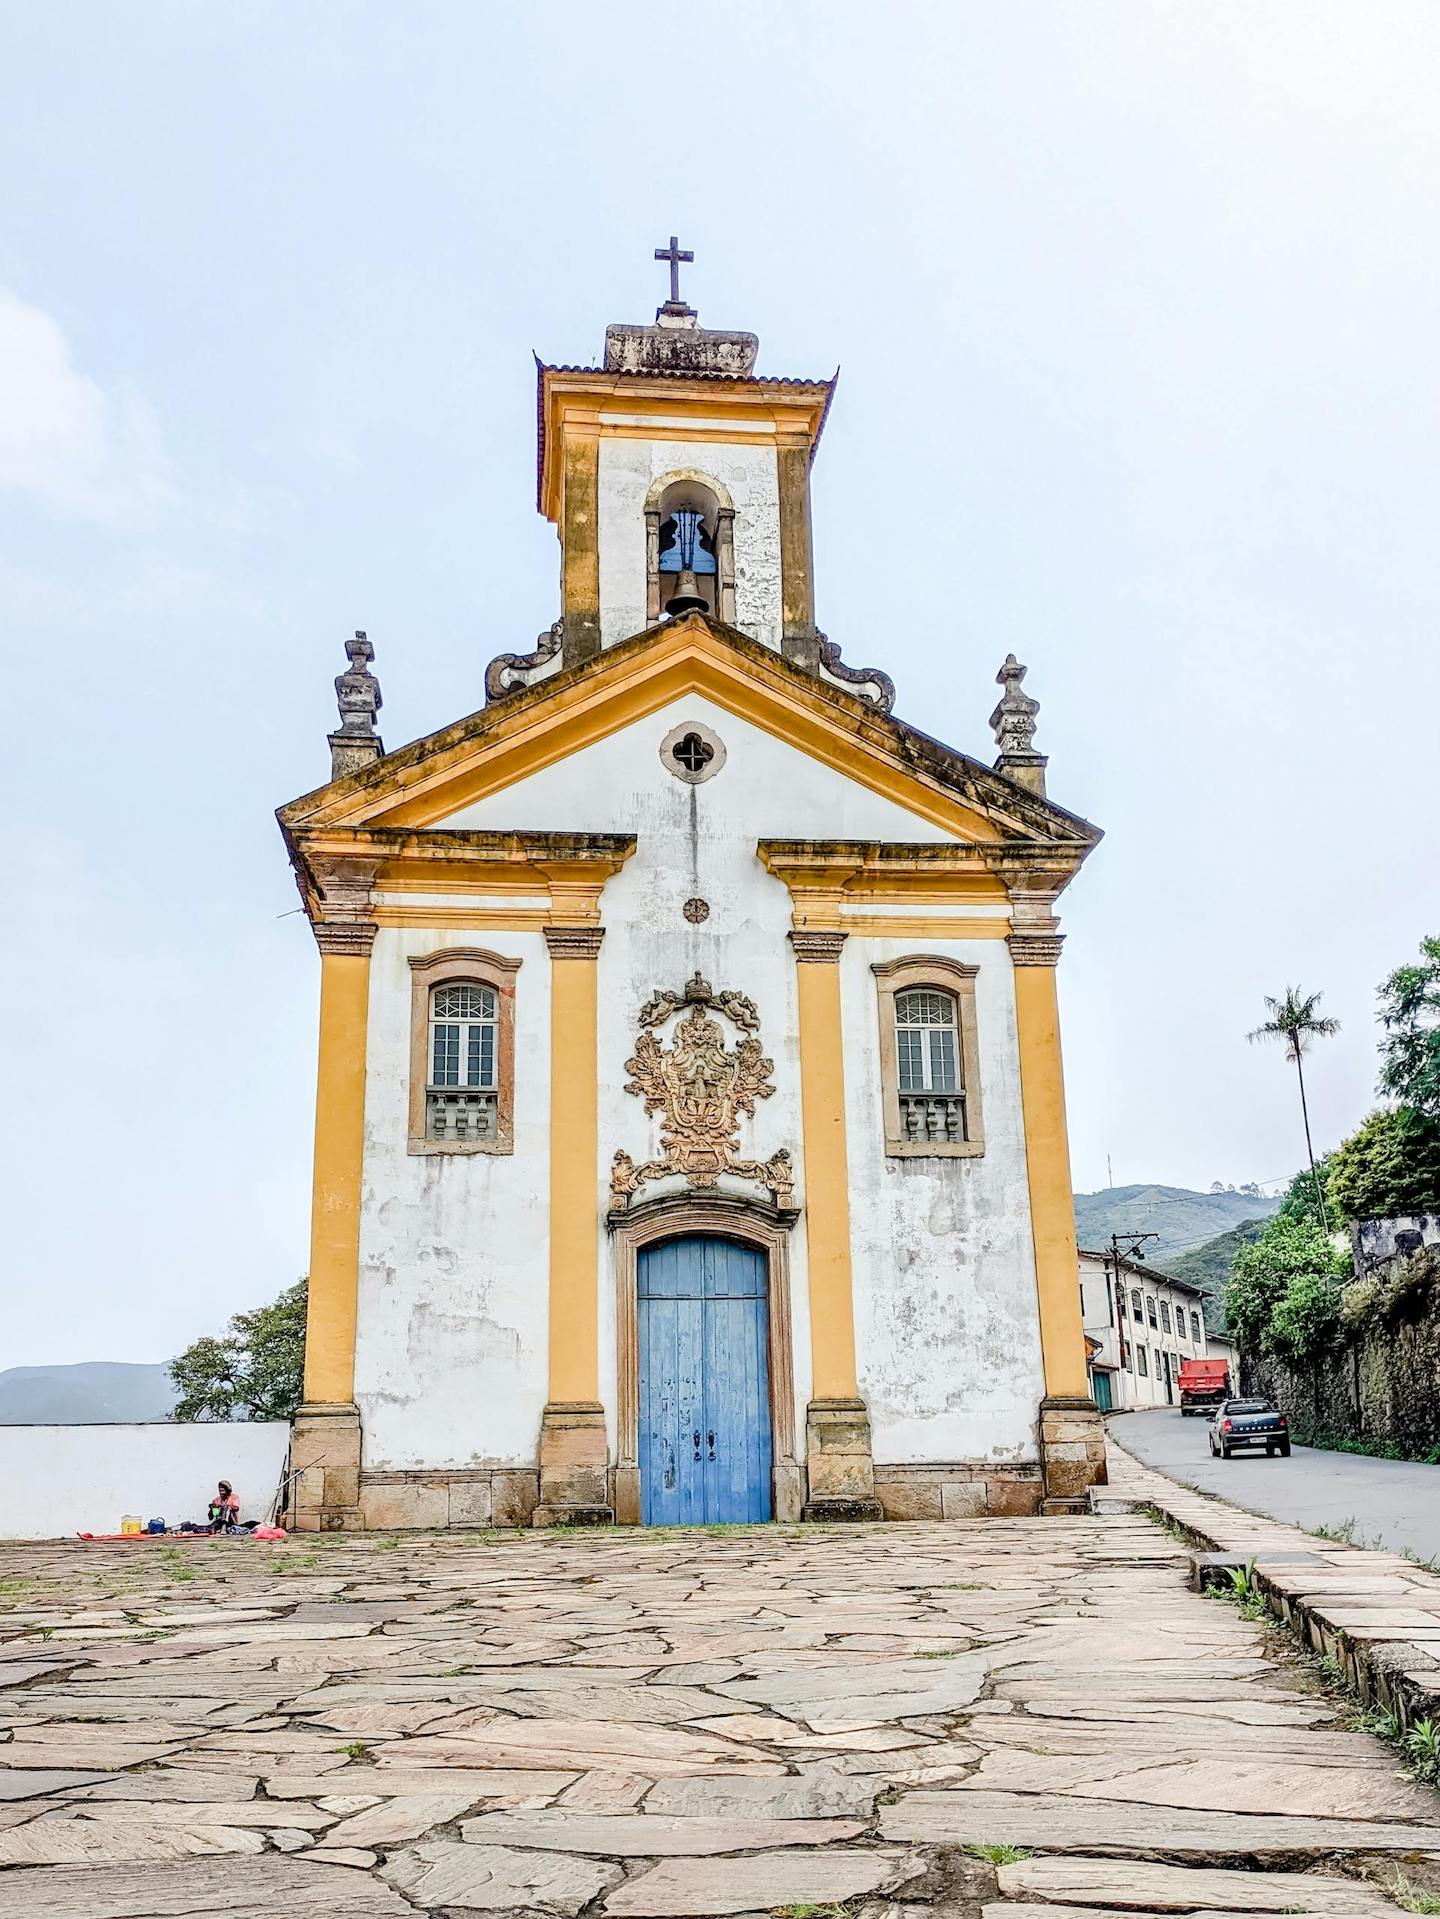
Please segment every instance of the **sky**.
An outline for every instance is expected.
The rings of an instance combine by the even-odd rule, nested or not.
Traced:
[[[318,964],[273,820],[274,807],[323,781],[344,639],[363,626],[375,644],[391,747],[478,708],[488,659],[529,646],[558,610],[556,535],[534,512],[534,351],[586,364],[611,320],[647,321],[665,286],[651,253],[674,231],[699,256],[684,284],[704,323],[757,331],[761,372],[842,378],[814,475],[817,617],[851,661],[881,664],[898,683],[897,714],[986,759],[996,668],[1012,649],[1029,666],[1053,797],[1107,831],[1063,905],[1062,1005],[1076,1186],[1282,1179],[1304,1155],[1292,1069],[1244,1036],[1288,983],[1319,991],[1343,1030],[1312,1055],[1316,1147],[1334,1145],[1374,1105],[1376,984],[1440,926],[1436,851],[1440,449],[1440,10],[1391,0],[1040,0],[612,7],[161,0],[3,1],[0,19],[0,626],[10,857],[0,969],[5,1204],[0,1365],[167,1358],[305,1270]]]

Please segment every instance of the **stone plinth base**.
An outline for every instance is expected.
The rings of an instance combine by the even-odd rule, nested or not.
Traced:
[[[1087,1397],[1052,1397],[1041,1401],[1039,1428],[1041,1462],[1046,1494],[1041,1511],[1048,1515],[1089,1512],[1089,1488],[1107,1483],[1104,1421],[1093,1401]]]
[[[539,1456],[539,1502],[532,1517],[534,1526],[569,1525],[607,1525],[615,1523],[615,1511],[611,1501],[608,1445],[603,1408],[598,1402],[551,1402],[542,1415]]]
[[[805,1521],[853,1522],[877,1521],[885,1517],[876,1493],[870,1426],[865,1403],[858,1398],[812,1400],[807,1408],[806,1437],[807,1497],[800,1516]]]
[[[994,1516],[1027,1516],[1039,1513],[1045,1493],[1039,1466],[1000,1466],[981,1461],[906,1465],[875,1465],[875,1492],[887,1520],[908,1521],[958,1520]]]
[[[538,1473],[534,1467],[495,1466],[461,1469],[366,1471],[361,1474],[360,1504],[362,1525],[368,1531],[426,1530],[529,1527],[538,1501]]]
[[[299,1531],[359,1530],[363,1525],[360,1507],[361,1431],[359,1409],[352,1403],[306,1403],[299,1408],[292,1423],[290,1468],[292,1475],[286,1510],[291,1529]]]

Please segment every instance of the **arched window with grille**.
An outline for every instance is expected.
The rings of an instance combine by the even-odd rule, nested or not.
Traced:
[[[957,1007],[953,994],[937,989],[917,986],[894,997],[897,1080],[903,1132],[910,1139],[932,1138],[953,1141],[965,1139],[964,1090],[960,1078]]]
[[[413,978],[410,1118],[411,1152],[510,1152],[513,1148],[514,1069],[513,1054],[514,976],[521,962],[478,949],[450,949],[410,960]]]
[[[884,1105],[886,1152],[892,1155],[938,1157],[976,1156],[984,1151],[975,1004],[976,968],[946,957],[921,956],[872,966],[879,992],[882,1097]]]
[[[498,1119],[497,1052],[498,998],[493,988],[477,982],[459,982],[432,987],[430,998],[430,1069],[427,1090],[427,1132],[431,1138],[494,1138]]]

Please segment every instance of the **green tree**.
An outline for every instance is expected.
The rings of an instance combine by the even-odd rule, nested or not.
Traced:
[[[1329,1157],[1328,1186],[1330,1201],[1340,1216],[1348,1220],[1381,1219],[1440,1210],[1440,1121],[1410,1107],[1377,1111]]]
[[[1386,1035],[1381,1044],[1380,1091],[1431,1118],[1440,1120],[1440,936],[1422,939],[1420,963],[1398,967],[1379,988],[1380,1020]]]
[[[1332,1298],[1328,1314],[1322,1309],[1322,1294],[1334,1295],[1339,1281],[1350,1272],[1349,1260],[1336,1249],[1328,1233],[1312,1218],[1294,1218],[1277,1213],[1254,1244],[1242,1247],[1235,1256],[1225,1297],[1226,1319],[1243,1346],[1252,1352],[1280,1352],[1295,1358],[1302,1355],[1296,1340],[1316,1335],[1333,1322],[1338,1302]]]
[[[1326,1197],[1326,1211],[1323,1215],[1318,1200],[1315,1181],[1307,1170],[1302,1169],[1294,1175],[1280,1203],[1277,1215],[1295,1220],[1310,1220],[1325,1230],[1329,1229],[1331,1202],[1327,1184],[1328,1172],[1335,1156],[1332,1152],[1320,1156],[1314,1163],[1314,1172]]]
[[[1246,1036],[1251,1043],[1264,1040],[1283,1041],[1286,1055],[1296,1066],[1311,1181],[1322,1218],[1328,1226],[1324,1193],[1316,1170],[1303,1073],[1303,1056],[1316,1038],[1331,1036],[1339,1031],[1340,1021],[1317,1013],[1321,992],[1303,995],[1297,987],[1287,987],[1283,1000],[1265,996],[1264,1002],[1269,1018]]]
[[[289,1420],[302,1400],[308,1282],[302,1279],[270,1304],[232,1317],[225,1335],[201,1337],[171,1363],[168,1371],[181,1396],[170,1417],[178,1421],[228,1420],[237,1417],[254,1420]]]

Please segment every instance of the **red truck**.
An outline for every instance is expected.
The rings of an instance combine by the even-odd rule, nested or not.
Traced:
[[[1182,1358],[1178,1378],[1180,1404],[1183,1417],[1203,1412],[1225,1400],[1231,1392],[1228,1364],[1224,1359],[1198,1358]]]

